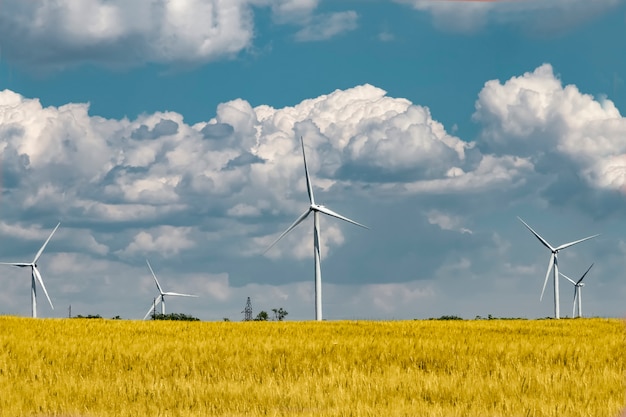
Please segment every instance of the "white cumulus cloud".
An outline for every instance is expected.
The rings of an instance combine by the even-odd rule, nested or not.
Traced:
[[[549,64],[545,64],[519,77],[514,77],[502,83],[494,79],[486,83],[477,100],[474,119],[483,125],[480,145],[488,151],[501,154],[520,155],[531,158],[536,166],[542,166],[562,160],[574,169],[590,186],[604,189],[623,190],[626,171],[624,163],[626,156],[626,120],[610,100],[603,98],[597,99],[580,91],[575,85],[563,85]]]
[[[84,63],[121,67],[150,63],[173,64],[195,64],[231,58],[252,47],[255,36],[255,10],[269,7],[274,21],[280,24],[291,24],[301,28],[296,35],[297,40],[324,40],[356,27],[357,13],[350,11],[315,15],[319,0],[173,0],[165,1],[143,0],[86,0],[78,2],[70,0],[47,0],[32,2],[5,0],[0,8],[0,41],[3,57],[36,70],[59,69]]]
[[[213,119],[190,126],[181,115],[172,111],[144,114],[134,119],[107,119],[89,115],[87,104],[69,104],[58,107],[43,107],[38,100],[26,98],[10,91],[0,92],[0,131],[5,199],[13,209],[4,213],[10,218],[20,217],[20,208],[46,211],[49,217],[68,217],[117,226],[121,221],[126,232],[112,244],[96,234],[88,245],[98,254],[110,252],[126,258],[131,255],[158,252],[169,257],[199,246],[202,233],[222,231],[233,238],[256,232],[252,241],[265,243],[303,211],[307,203],[303,172],[302,151],[298,138],[304,137],[308,166],[318,201],[338,210],[328,198],[342,201],[342,194],[333,191],[350,188],[357,192],[367,185],[368,193],[395,194],[471,192],[497,186],[515,186],[532,166],[527,160],[511,156],[481,155],[474,145],[448,133],[442,124],[435,120],[428,109],[402,98],[389,97],[385,91],[370,85],[364,85],[305,100],[295,106],[276,109],[265,105],[253,107],[243,98],[220,104]],[[331,222],[322,232],[322,242],[325,255],[344,242],[342,227]],[[273,256],[289,255],[298,258],[312,256],[308,238],[276,250]],[[253,225],[248,219],[264,217],[285,218],[272,230]],[[175,226],[161,226],[173,216],[182,224]],[[238,249],[249,254],[256,252],[246,245]],[[197,233],[188,228],[204,221]],[[143,232],[133,225],[142,221]]]
[[[166,257],[178,254],[182,250],[193,247],[193,241],[187,237],[191,230],[187,227],[160,226],[154,229],[149,232],[145,231],[141,231],[136,234],[132,241],[123,252],[124,255],[132,255],[138,253],[143,254],[152,252],[162,256]]]

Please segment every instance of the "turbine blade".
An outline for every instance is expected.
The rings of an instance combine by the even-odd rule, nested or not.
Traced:
[[[145,320],[150,316],[151,312],[153,312],[159,304],[161,302],[161,298],[160,296],[158,297],[153,302],[150,308],[144,317],[143,320]]]
[[[143,319],[144,320],[145,320],[149,317],[150,313],[154,311],[156,307],[155,303],[153,302],[151,305],[150,309],[147,312]]]
[[[550,272],[553,267],[554,263],[555,255],[556,254],[552,253],[550,259],[546,275],[543,286],[542,292],[540,298],[540,300],[541,302],[545,291],[546,285],[547,284]]]
[[[180,293],[172,292],[166,292],[162,294],[166,296],[174,296],[191,297],[198,297],[197,295],[193,295]]]
[[[570,278],[564,274],[560,272],[559,273],[560,275],[565,278],[573,284],[576,285],[576,282],[574,281]]]
[[[30,266],[33,264],[27,263],[12,263],[0,262],[1,265],[7,265],[19,267],[25,267]]]
[[[323,206],[316,206],[316,210],[328,215],[345,221],[364,228],[369,229],[368,227],[361,224],[341,215]]]
[[[54,234],[61,224],[60,221],[51,233],[48,238],[37,253],[32,263],[34,264],[36,263],[43,252],[48,243],[51,239]]]
[[[155,281],[157,287],[161,295],[163,295],[163,291],[159,283],[155,274],[152,269],[150,264],[146,258],[146,262]]]
[[[290,226],[263,252],[264,254],[268,251],[289,232],[303,221],[305,220],[312,210],[313,209],[309,208]]]
[[[593,267],[594,263],[593,262],[590,266],[582,276],[576,283],[576,284],[580,284],[592,267]]]
[[[555,249],[558,251],[582,242],[596,237],[600,235],[598,234],[595,235],[586,237],[582,239],[571,242],[561,245]]]
[[[312,186],[309,175],[306,160],[304,144],[302,136],[301,137],[301,141],[303,156],[305,172],[306,178],[307,190],[310,202],[311,205],[315,204]]]
[[[556,250],[543,238],[536,232],[522,219],[518,216],[517,218],[530,230],[543,245],[552,251]]]
[[[37,268],[33,265],[32,267],[32,271],[36,278],[39,282],[47,298],[52,309],[54,309],[53,305],[47,291],[40,273]]]

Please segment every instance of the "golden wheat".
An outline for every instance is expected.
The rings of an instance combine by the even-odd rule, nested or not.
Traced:
[[[352,416],[513,417],[518,416],[589,417],[616,416],[625,402],[626,343],[623,323],[617,320],[595,319],[524,321],[493,320],[485,321],[311,322],[188,323],[99,320],[40,320],[0,317],[0,416]]]

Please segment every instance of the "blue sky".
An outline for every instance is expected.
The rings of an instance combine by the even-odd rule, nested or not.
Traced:
[[[78,7],[69,1],[27,3],[5,0],[0,9],[0,141],[2,148],[1,261],[29,261],[59,220],[63,223],[39,262],[55,311],[38,298],[40,316],[63,317],[71,303],[74,313],[141,318],[157,291],[144,261],[148,258],[167,290],[198,294],[200,298],[168,301],[168,310],[188,312],[206,320],[238,319],[249,295],[256,311],[284,307],[292,319],[313,319],[312,224],[304,223],[264,256],[262,252],[307,206],[299,137],[303,135],[317,200],[372,229],[367,231],[333,220],[322,220],[324,309],[326,319],[385,319],[424,318],[447,314],[543,317],[553,314],[552,285],[539,302],[549,254],[516,218],[521,216],[554,246],[600,232],[600,237],[561,252],[560,269],[574,278],[595,262],[583,289],[586,315],[623,316],[626,293],[624,224],[626,155],[626,122],[619,112],[626,107],[626,58],[619,43],[626,33],[626,5],[621,0],[535,2],[348,1],[276,0],[137,2],[90,0]],[[6,266],[0,272],[2,314],[30,314],[28,271]],[[573,287],[561,279],[561,315],[571,315]]]

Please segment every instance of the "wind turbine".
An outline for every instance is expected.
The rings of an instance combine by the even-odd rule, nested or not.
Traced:
[[[572,317],[576,317],[575,314],[576,308],[576,304],[578,304],[578,317],[582,317],[582,288],[585,284],[582,281],[594,264],[592,263],[590,267],[589,267],[578,281],[574,281],[563,273],[559,273],[574,285],[574,291],[573,308]]]
[[[306,158],[303,140],[301,136],[301,144],[302,148],[307,188],[308,195],[310,202],[309,208],[270,245],[264,252],[268,251],[280,240],[288,233],[308,217],[310,213],[313,213],[314,221],[314,253],[315,275],[315,316],[317,321],[322,321],[322,296],[321,273],[320,238],[319,212],[342,220],[367,229],[367,227],[339,214],[320,204],[316,204],[306,162]]]
[[[173,292],[164,292],[158,281],[156,276],[152,269],[150,264],[146,258],[146,262],[155,281],[157,287],[159,291],[159,295],[153,302],[150,308],[147,313],[144,317],[144,320],[147,319],[151,312],[153,312],[156,307],[160,302],[161,305],[161,314],[165,315],[165,296],[195,297],[199,297],[196,295],[192,295]]]
[[[587,240],[597,237],[599,234],[591,236],[555,247],[552,246],[519,217],[518,218],[535,236],[543,245],[551,251],[551,255],[540,299],[541,302],[551,270],[553,270],[554,294],[554,300],[555,318],[560,319],[559,301],[558,260],[558,252],[564,249]]]
[[[37,318],[36,285],[36,281],[38,281],[42,288],[47,298],[52,309],[54,309],[50,298],[48,294],[40,273],[37,267],[37,262],[39,259],[45,248],[60,225],[60,222],[59,222],[37,253],[31,263],[10,263],[0,262],[0,264],[6,265],[10,265],[22,268],[27,267],[31,267],[31,300],[32,318]]]

